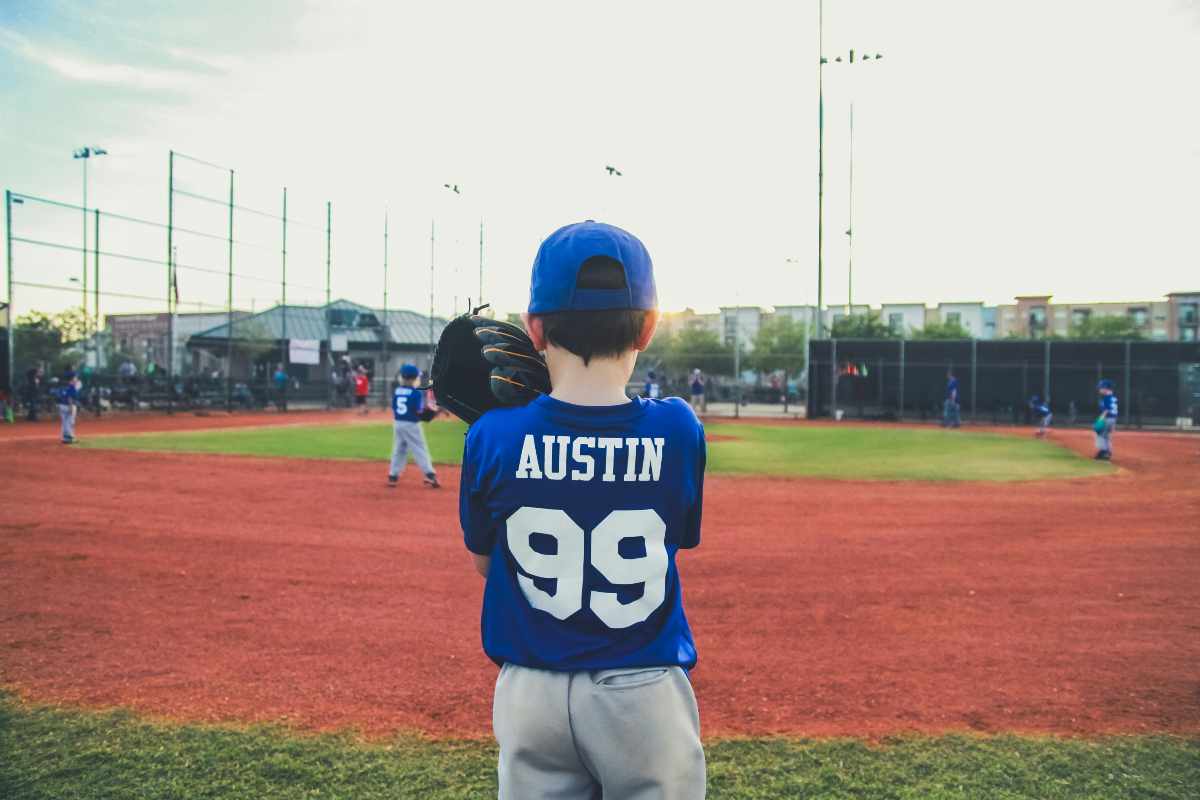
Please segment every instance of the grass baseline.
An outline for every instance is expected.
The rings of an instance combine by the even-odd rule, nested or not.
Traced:
[[[855,480],[964,481],[1011,481],[1085,477],[1112,474],[1113,466],[1088,460],[1053,442],[1022,436],[936,429],[853,426],[763,426],[714,423],[706,431],[721,438],[709,443],[709,473],[809,477]],[[83,439],[83,447],[195,453],[216,453],[274,457],[386,461],[392,442],[390,422],[331,425],[301,425],[95,436]],[[461,456],[465,425],[456,421],[440,421],[424,427],[435,463],[458,464]]]
[[[124,710],[93,712],[22,703],[10,695],[0,694],[0,796],[13,800],[169,797],[206,798],[424,798],[436,800],[495,796],[495,746],[490,740],[433,740],[414,734],[368,743],[347,732],[336,734],[298,734],[276,726],[219,726],[148,721]],[[1094,739],[953,734],[893,737],[874,744],[851,739],[813,740],[776,737],[724,739],[706,741],[709,798],[747,800],[800,797],[885,799],[1039,798],[1043,800],[1119,800],[1123,798],[1187,799],[1200,784],[1200,739],[1165,736],[1125,736]]]

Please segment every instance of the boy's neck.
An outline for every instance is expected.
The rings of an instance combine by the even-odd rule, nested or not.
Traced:
[[[586,366],[581,358],[561,348],[549,345],[545,353],[552,389],[550,396],[565,403],[584,406],[612,406],[629,402],[625,389],[636,363],[637,351],[631,350],[617,357],[592,358]]]

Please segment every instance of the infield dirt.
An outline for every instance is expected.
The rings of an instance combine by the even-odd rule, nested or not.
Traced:
[[[861,482],[709,476],[701,548],[680,555],[686,606],[701,654],[694,677],[705,735],[788,733],[815,736],[970,730],[1072,734],[1200,731],[1200,438],[1120,432],[1116,444],[1120,474],[1103,478],[1018,484]],[[70,449],[53,442],[50,428],[12,426],[0,439],[6,475],[0,485],[0,683],[27,699],[95,707],[122,706],[153,715],[201,721],[281,721],[302,729],[356,728],[371,736],[416,729],[436,736],[489,735],[494,667],[479,650],[480,583],[463,548],[456,518],[458,470],[443,467],[445,489],[430,492],[410,469],[398,490],[385,488],[385,464]],[[345,419],[320,415],[178,418],[179,423],[102,422],[104,432]],[[1059,432],[1056,439],[1083,454],[1091,443],[1087,432]]]

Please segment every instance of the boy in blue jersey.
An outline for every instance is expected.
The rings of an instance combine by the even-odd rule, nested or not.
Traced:
[[[1035,434],[1039,438],[1044,438],[1052,421],[1052,414],[1048,402],[1043,402],[1038,395],[1034,394],[1029,401],[1029,406],[1033,415],[1038,421],[1038,429]]]
[[[1094,458],[1100,460],[1110,460],[1112,456],[1112,438],[1119,413],[1118,399],[1113,390],[1113,384],[1111,380],[1104,379],[1100,381],[1097,387],[1100,396],[1099,401],[1100,414],[1094,425],[1097,452]]]
[[[426,392],[416,386],[421,371],[414,365],[405,363],[400,370],[398,384],[393,391],[392,406],[394,421],[394,441],[388,477],[388,487],[395,487],[407,464],[408,454],[410,450],[414,460],[423,473],[425,485],[435,489],[440,487],[428,450],[420,423],[427,406]]]
[[[640,240],[619,228],[591,221],[563,227],[543,242],[534,261],[529,311],[522,316],[534,346],[545,353],[553,390],[523,407],[492,409],[472,425],[465,446],[459,505],[465,542],[486,582],[481,625],[484,650],[501,668],[495,689],[493,723],[500,750],[498,769],[501,799],[584,798],[689,800],[705,796],[705,767],[696,701],[686,672],[696,664],[696,649],[683,609],[676,554],[699,543],[705,450],[703,427],[683,399],[626,398],[625,391],[639,352],[650,343],[659,316],[651,260]]]
[[[75,426],[77,410],[79,399],[79,390],[75,372],[71,370],[66,370],[61,384],[55,391],[56,398],[61,421],[61,440],[63,444],[72,444],[76,443],[75,432]]]

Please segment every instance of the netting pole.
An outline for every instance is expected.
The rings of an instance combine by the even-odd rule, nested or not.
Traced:
[[[85,331],[88,326],[87,315],[88,274],[87,255],[87,168],[89,159],[86,155],[81,159],[83,168],[82,219],[82,300],[81,307],[84,317]],[[84,153],[89,152],[86,147]]]
[[[1131,341],[1127,339],[1124,343],[1125,371],[1124,390],[1126,412],[1131,422],[1133,418],[1132,414],[1133,404],[1133,400],[1131,392]]]
[[[836,420],[837,393],[838,385],[837,350],[836,339],[830,338],[831,348],[831,392],[830,417]]]
[[[101,322],[100,313],[100,209],[94,209],[93,264],[94,273],[93,280],[94,317],[92,350],[94,357],[93,369],[98,370],[100,365],[99,348]]]
[[[973,422],[977,417],[977,339],[971,338],[971,366],[970,370],[971,378],[971,416]]]
[[[1044,402],[1049,405],[1052,396],[1050,383],[1051,365],[1051,339],[1046,339],[1044,345],[1043,385],[1042,393]]]
[[[484,302],[483,297],[484,286],[483,285],[484,263],[484,222],[481,217],[480,226],[479,251],[479,284],[478,305],[483,305]]]
[[[5,194],[6,237],[6,281],[7,285],[6,298],[8,303],[7,312],[6,337],[7,341],[7,363],[9,402],[15,406],[15,396],[16,386],[14,342],[15,310],[13,299],[13,272],[14,268],[12,250],[12,192],[6,189]]]
[[[327,349],[327,353],[329,361],[330,375],[334,366],[330,317],[331,293],[331,202],[327,200],[326,251],[326,269],[325,314]],[[332,383],[330,381],[328,390],[329,394],[328,406],[332,408],[334,400]]]
[[[436,220],[431,220],[430,257],[430,311],[428,323],[428,345],[429,349],[427,366],[431,367],[434,347],[434,310],[435,294],[434,289],[435,267],[435,248]]]
[[[899,341],[899,402],[898,419],[902,419],[904,415],[905,403],[905,370],[906,360],[905,341],[902,337]]]
[[[168,324],[168,378],[172,384],[175,370],[174,357],[174,299],[176,288],[173,234],[173,196],[174,152],[172,149],[169,153],[168,178],[168,209],[167,232],[167,287],[166,285]],[[171,405],[170,392],[168,392],[168,411],[171,411]]]
[[[234,210],[234,172],[231,168],[229,175],[228,256],[227,287],[227,349],[226,406],[228,411],[232,411],[233,339],[234,335],[233,312],[233,257],[234,253],[233,236]]]
[[[288,408],[287,398],[291,380],[289,367],[290,363],[290,344],[288,336],[287,315],[287,188],[283,186],[282,198],[281,270],[282,338],[280,358],[286,378],[282,390],[282,396],[281,400],[282,410],[286,412]]]
[[[384,246],[383,253],[383,324],[380,340],[380,365],[379,374],[380,380],[384,382],[381,397],[385,408],[388,403],[388,388],[390,384],[390,377],[387,365],[387,346],[390,335],[390,324],[388,307],[388,214],[385,208],[383,239]]]

